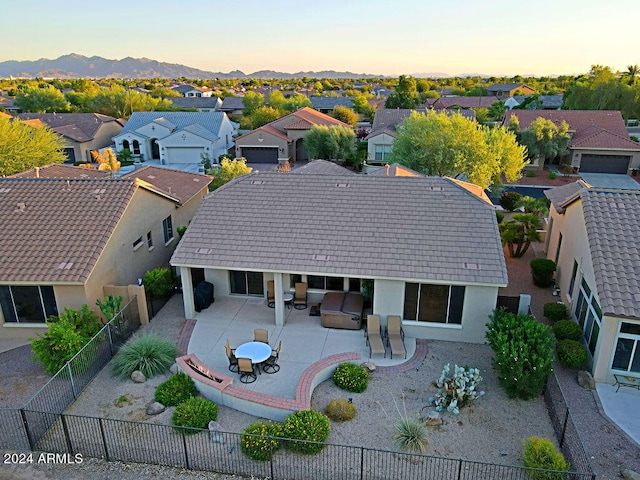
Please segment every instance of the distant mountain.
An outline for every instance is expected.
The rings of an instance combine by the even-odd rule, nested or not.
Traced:
[[[88,57],[76,54],[68,54],[53,60],[49,59],[41,59],[33,61],[17,61],[13,60],[0,62],[0,77],[20,77],[33,78],[37,77],[54,78],[173,78],[185,77],[192,79],[212,79],[216,78],[225,79],[235,78],[280,79],[289,79],[306,77],[315,78],[375,78],[381,76],[331,71],[287,73],[269,70],[265,70],[249,74],[237,70],[226,73],[206,71],[178,64],[167,63],[145,58],[136,59],[129,57],[117,61],[96,56]]]

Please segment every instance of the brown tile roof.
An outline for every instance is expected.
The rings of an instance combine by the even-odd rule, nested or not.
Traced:
[[[267,124],[253,131],[253,132],[261,130],[267,133],[287,141],[288,143],[292,142],[292,139],[291,139],[284,133],[268,124]],[[239,137],[233,141],[243,137],[244,135],[240,137]]]
[[[96,179],[100,178],[104,179],[110,177],[110,172],[89,169],[63,164],[50,164],[41,167],[37,167],[9,176],[9,178],[50,178],[73,179]]]
[[[113,231],[138,187],[132,180],[82,180],[2,178],[0,182],[0,218],[3,227],[0,231],[0,282],[85,282],[89,276]]]
[[[312,125],[329,126],[342,126],[348,128],[352,128],[351,126],[328,115],[322,113],[310,107],[304,107],[288,115],[297,119],[306,121]]]
[[[293,169],[291,173],[298,174],[310,174],[333,175],[354,175],[354,172],[333,162],[319,159],[318,160],[314,160],[298,168]]]
[[[312,128],[313,124],[306,120],[299,120],[291,123],[283,127],[286,130],[308,130]]]
[[[44,123],[55,132],[77,142],[85,142],[93,139],[100,126],[104,123],[111,122],[118,122],[118,119],[105,115],[94,113],[46,113],[42,114],[26,113],[17,115],[22,120],[39,120]]]
[[[120,178],[131,179],[138,179],[150,184],[158,190],[178,200],[180,204],[185,204],[212,181],[212,177],[208,175],[194,173],[149,165],[125,174]]]
[[[496,285],[507,285],[507,272],[494,209],[449,179],[436,177],[380,177],[365,175],[285,175],[267,172],[258,172],[237,178],[206,197],[171,260],[171,264],[205,267],[382,278],[393,278]]]
[[[499,100],[496,96],[456,96],[454,97],[441,97],[432,102],[428,103],[434,108],[439,109],[449,109],[457,106],[461,108],[466,109],[477,107],[482,107],[487,108]]]
[[[640,145],[630,139],[628,133],[624,136],[613,133],[595,126],[592,126],[580,131],[576,131],[573,136],[570,143],[573,148],[623,149],[636,150],[640,150]]]

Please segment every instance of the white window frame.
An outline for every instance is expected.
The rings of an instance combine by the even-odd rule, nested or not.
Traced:
[[[624,320],[626,321],[619,321],[618,330],[615,341],[610,363],[610,370],[617,372],[622,372],[630,374],[640,375],[640,371],[629,370],[633,362],[635,355],[640,355],[640,334],[622,333],[622,325],[625,323],[638,325],[640,322]],[[613,363],[615,358],[618,341],[621,338],[633,340],[634,344],[632,350],[626,370],[623,370],[613,367]]]
[[[170,215],[164,219],[163,220],[163,232],[164,234],[165,246],[171,243],[174,239],[175,238],[173,230],[172,220],[172,216]]]
[[[374,160],[377,161],[385,161],[390,153],[391,153],[392,145],[384,144],[376,144],[374,147]],[[380,155],[380,158],[377,157]]]

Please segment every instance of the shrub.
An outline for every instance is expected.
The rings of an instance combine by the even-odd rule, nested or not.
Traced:
[[[563,303],[551,302],[544,304],[543,311],[544,316],[554,323],[568,318],[567,306]]]
[[[351,392],[360,393],[364,392],[368,385],[368,372],[364,367],[351,363],[343,363],[339,365],[334,373],[333,378],[334,383],[340,388]]]
[[[156,401],[166,406],[176,406],[185,401],[191,398],[198,396],[198,391],[192,378],[184,373],[180,372],[178,373],[159,385],[156,389],[154,397]]]
[[[356,413],[356,408],[354,404],[345,399],[341,398],[339,399],[335,399],[330,401],[325,410],[325,414],[332,420],[336,422],[342,422],[349,421],[353,419]]]
[[[277,423],[270,422],[266,423],[260,421],[253,423],[243,431],[241,438],[241,449],[244,454],[255,460],[262,461],[266,461],[270,459],[272,454],[280,448],[280,439],[270,437],[280,437],[282,434],[282,425]]]
[[[148,293],[155,297],[166,298],[173,292],[174,284],[171,271],[167,268],[156,268],[145,273],[143,280],[143,283]]]
[[[557,341],[569,339],[568,340],[580,341],[582,337],[582,329],[575,321],[568,319],[559,321],[552,326]]]
[[[124,298],[122,295],[114,296],[116,295],[106,295],[103,302],[99,299],[96,300],[96,305],[99,307],[107,322],[111,320],[120,312],[122,303]]]
[[[217,418],[218,409],[216,404],[201,397],[193,397],[179,404],[174,412],[172,416],[172,425],[179,427],[187,427],[201,429],[207,429],[210,421],[215,421]],[[184,429],[176,429],[182,431],[186,434],[195,434],[198,430]]]
[[[405,451],[419,453],[426,453],[428,442],[424,425],[419,420],[401,417],[398,421],[395,427],[395,432],[393,437],[400,449]]]
[[[557,178],[557,173],[554,171],[549,171],[548,174],[548,178],[552,180]]]
[[[522,195],[514,191],[509,191],[502,194],[499,201],[502,208],[508,211],[514,211],[518,203],[522,196]]]
[[[484,391],[480,391],[476,390],[477,384],[482,380],[479,369],[474,368],[454,366],[454,371],[452,376],[450,370],[450,364],[446,364],[439,378],[433,385],[439,388],[434,398],[430,398],[430,402],[436,406],[436,411],[442,411],[445,407],[450,413],[459,414],[459,409],[472,400],[474,400],[484,395]]]
[[[556,265],[554,261],[544,258],[536,258],[531,260],[530,264],[533,280],[533,282],[536,286],[544,288],[552,286],[554,282],[553,275],[556,270]]]
[[[319,452],[324,448],[324,444],[330,432],[330,425],[328,417],[314,410],[303,410],[291,414],[285,421],[282,430],[283,437],[294,441],[287,441],[286,444],[289,449],[305,453],[314,454]],[[311,442],[320,442],[318,443],[309,443]]]
[[[496,210],[497,223],[499,224],[503,222],[505,215],[501,212]]]
[[[165,371],[173,364],[178,353],[177,347],[173,343],[168,340],[151,333],[146,333],[139,336],[135,336],[124,346],[120,350],[116,355],[113,361],[113,374],[120,378],[127,378],[136,370],[140,370],[148,379]]]
[[[567,367],[576,369],[581,367],[586,361],[588,357],[587,351],[583,344],[579,341],[565,339],[558,342],[556,347],[558,358],[561,364]]]
[[[525,443],[523,455],[523,466],[530,468],[535,468],[551,470],[564,471],[568,470],[569,466],[561,453],[557,451],[555,446],[550,440],[535,436],[531,436]],[[561,480],[565,478],[564,473],[556,472],[528,471],[529,475],[536,480]]]
[[[535,170],[527,170],[526,175],[526,176],[530,178],[537,177],[537,171]]]

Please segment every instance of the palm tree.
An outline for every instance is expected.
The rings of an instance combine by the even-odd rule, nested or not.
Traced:
[[[503,245],[507,245],[511,258],[517,258],[522,257],[528,249],[532,241],[541,241],[540,233],[537,231],[541,224],[537,215],[525,213],[513,214],[511,221],[499,224],[500,233]]]
[[[638,76],[640,72],[640,68],[637,64],[635,65],[628,65],[627,67],[627,71],[623,73],[623,77],[628,77],[628,85],[632,85],[631,86],[635,85]]]

